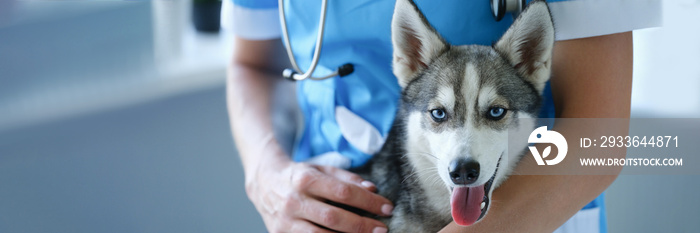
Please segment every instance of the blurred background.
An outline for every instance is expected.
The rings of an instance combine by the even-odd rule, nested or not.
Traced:
[[[262,221],[245,194],[242,168],[230,134],[225,102],[225,71],[232,49],[230,33],[200,24],[200,32],[193,27],[193,5],[208,1],[24,1],[2,0],[0,4],[0,232],[264,232]],[[638,118],[700,118],[700,23],[700,2],[695,0],[674,0],[663,3],[664,27],[636,31],[632,115]],[[607,191],[609,232],[696,232],[700,227],[700,202],[696,201],[700,186],[697,176],[662,176],[622,175]]]

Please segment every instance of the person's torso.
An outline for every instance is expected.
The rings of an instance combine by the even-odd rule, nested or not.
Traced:
[[[355,129],[347,129],[349,124],[353,128],[371,127],[382,137],[386,137],[392,125],[401,90],[391,69],[392,56],[391,33],[391,21],[395,0],[367,0],[339,1],[329,0],[321,57],[315,75],[324,75],[347,63],[354,64],[354,72],[348,76],[320,81],[306,80],[297,83],[297,97],[304,116],[304,130],[293,154],[294,161],[306,161],[326,156],[328,162],[344,168],[360,166],[372,157],[372,151],[378,150],[384,140],[373,137],[361,139],[347,137],[368,136]],[[482,0],[469,1],[461,0],[435,1],[425,0],[415,0],[416,4],[428,21],[447,42],[456,45],[471,44],[490,45],[499,39],[513,21],[508,13],[499,23],[494,20],[488,1]],[[315,47],[321,7],[321,1],[285,1],[286,16],[290,38],[299,67],[304,71],[309,67]],[[583,210],[556,232],[564,232],[583,228],[591,230],[607,231],[602,193]],[[544,92],[544,100],[540,117],[554,118],[554,110],[549,83]],[[580,226],[571,228],[569,224]]]
[[[309,80],[298,82],[298,99],[305,118],[305,128],[301,139],[293,156],[296,161],[305,161],[312,157],[331,152],[336,152],[349,159],[351,166],[358,166],[370,158],[373,151],[377,149],[376,144],[365,145],[363,139],[354,140],[352,135],[344,135],[338,122],[345,119],[345,109],[362,119],[377,131],[381,136],[386,137],[392,124],[397,105],[400,89],[391,70],[392,49],[391,40],[391,20],[395,1],[391,0],[355,0],[353,1],[328,1],[328,7],[320,61],[314,74],[321,75],[331,72],[341,65],[348,63],[354,64],[354,72],[348,76],[320,81]],[[490,45],[502,35],[513,21],[509,14],[499,22],[494,21],[488,1],[465,1],[461,0],[437,1],[417,0],[416,4],[430,23],[449,43],[457,45],[468,44]],[[301,69],[305,71],[309,67],[315,47],[321,7],[321,1],[286,1],[285,9],[289,35],[295,56]],[[344,108],[338,116],[339,108]],[[359,124],[354,122],[348,124]]]

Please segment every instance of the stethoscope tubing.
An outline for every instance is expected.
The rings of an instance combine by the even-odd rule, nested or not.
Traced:
[[[323,38],[325,27],[327,8],[327,0],[322,0],[321,10],[315,48],[314,51],[311,64],[308,70],[304,72],[300,69],[293,54],[292,45],[290,42],[287,26],[284,10],[284,0],[278,0],[279,8],[279,15],[282,28],[283,37],[287,53],[288,56],[294,70],[286,69],[283,75],[297,81],[308,79],[315,80],[324,80],[338,75],[338,71],[319,77],[314,77],[312,75],[316,68],[320,59],[320,55],[323,45]]]
[[[323,80],[338,76],[342,77],[354,72],[354,66],[348,63],[341,66],[333,72],[323,76],[318,77],[314,77],[313,74],[318,65],[323,44],[323,39],[325,28],[327,8],[328,0],[322,0],[317,37],[311,64],[306,72],[302,71],[299,67],[297,62],[294,56],[288,32],[287,24],[285,15],[284,0],[278,0],[279,15],[283,38],[287,54],[293,69],[285,69],[283,72],[283,77],[290,80],[299,81],[308,79],[315,80]],[[506,12],[513,12],[514,18],[522,11],[525,5],[525,0],[490,0],[492,12],[495,20],[500,21]]]

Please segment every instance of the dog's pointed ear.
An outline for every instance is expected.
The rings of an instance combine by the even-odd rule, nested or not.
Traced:
[[[445,51],[449,46],[439,34],[433,29],[424,16],[417,7],[411,0],[397,0],[396,3],[391,25],[393,52],[393,72],[398,79],[399,84],[403,89],[409,83],[437,57]]]
[[[552,50],[554,43],[554,27],[550,12],[545,1],[533,1],[529,5],[519,16],[499,41],[493,47],[513,65],[521,77],[532,84],[537,90],[541,94],[547,81],[549,80],[551,71]]]

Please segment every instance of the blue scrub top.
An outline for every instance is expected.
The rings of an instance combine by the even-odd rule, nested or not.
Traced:
[[[298,101],[305,117],[305,130],[293,156],[296,161],[305,161],[314,156],[328,152],[335,151],[350,159],[353,167],[363,164],[372,156],[360,151],[343,138],[335,118],[335,106],[343,106],[367,121],[385,137],[389,131],[395,115],[400,89],[391,69],[392,54],[391,35],[391,20],[395,1],[391,0],[355,0],[351,1],[329,1],[324,39],[320,62],[315,75],[328,74],[344,63],[353,63],[355,71],[348,76],[320,81],[298,81]],[[512,22],[511,16],[497,23],[492,17],[490,7],[487,1],[471,1],[455,0],[443,1],[438,4],[425,0],[419,0],[415,2],[428,20],[450,44],[476,44],[489,45],[498,39],[507,29]],[[293,45],[294,54],[302,69],[309,67],[315,46],[320,6],[319,1],[286,1],[285,6],[289,35]]]

